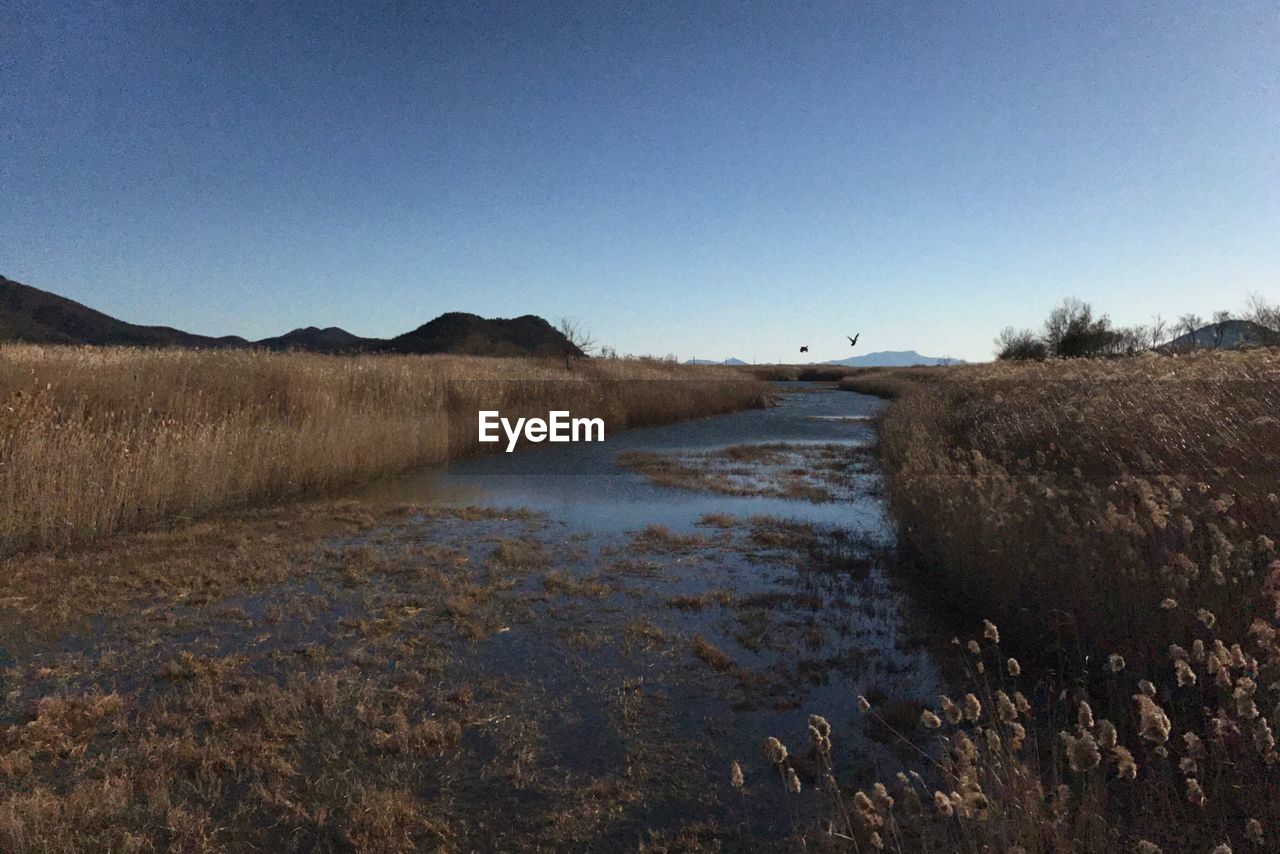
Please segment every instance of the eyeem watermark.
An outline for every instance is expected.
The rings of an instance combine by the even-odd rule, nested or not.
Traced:
[[[604,441],[605,427],[603,418],[572,418],[570,411],[549,411],[547,419],[537,418],[518,418],[513,425],[509,419],[501,417],[499,411],[478,411],[478,428],[479,442],[492,443],[502,441],[497,431],[500,427],[507,437],[507,452],[514,451],[521,434],[527,442],[538,443],[543,441],[560,442]]]

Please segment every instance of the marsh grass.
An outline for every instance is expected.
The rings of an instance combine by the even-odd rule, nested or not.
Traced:
[[[1276,497],[1280,458],[1280,353],[1254,352],[969,367],[928,374],[887,371],[847,377],[841,386],[897,398],[883,416],[881,438],[890,504],[908,569],[956,621],[991,615],[978,637],[957,644],[960,696],[939,698],[910,731],[866,703],[872,728],[888,733],[924,760],[928,774],[900,774],[871,789],[830,798],[829,839],[835,847],[978,851],[1271,851],[1280,832],[1279,755],[1272,730],[1280,699],[1280,503]]]
[[[577,363],[571,371],[556,361],[439,356],[331,356],[237,351],[152,350],[0,345],[0,530],[0,553],[85,543],[122,531],[315,491],[476,452],[476,411],[495,408],[508,417],[543,416],[551,409],[568,409],[576,416],[604,417],[609,431],[704,416],[764,403],[764,386],[731,369],[687,367],[647,361],[601,360]]]

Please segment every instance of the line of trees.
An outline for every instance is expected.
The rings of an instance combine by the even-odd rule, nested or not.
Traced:
[[[1073,297],[1067,298],[1051,312],[1040,332],[1006,326],[995,339],[997,358],[1007,360],[1041,360],[1053,358],[1112,357],[1131,355],[1163,345],[1170,336],[1191,335],[1191,347],[1198,346],[1201,331],[1206,331],[1212,347],[1220,347],[1233,321],[1248,320],[1280,336],[1280,307],[1255,294],[1249,298],[1244,315],[1238,317],[1227,311],[1217,311],[1209,322],[1195,314],[1184,314],[1173,324],[1156,314],[1150,323],[1131,326],[1114,326],[1107,314],[1097,314],[1090,304]]]

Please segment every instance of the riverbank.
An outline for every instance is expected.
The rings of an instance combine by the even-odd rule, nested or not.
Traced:
[[[292,353],[53,347],[2,345],[0,357],[0,553],[83,544],[162,522],[269,503],[479,452],[476,421],[478,409],[497,410],[511,417],[545,417],[552,408],[604,419],[610,432],[764,405],[766,386],[728,368],[684,366],[649,360],[549,360],[435,356],[332,356]]]
[[[957,647],[975,703],[972,714],[943,705],[919,728],[940,727],[949,785],[921,819],[888,819],[911,845],[1059,850],[1086,843],[1089,850],[1132,850],[1143,841],[1169,850],[1209,850],[1223,842],[1243,851],[1280,835],[1274,773],[1279,760],[1271,730],[1280,682],[1280,572],[1275,543],[1280,537],[1280,357],[1274,350],[1184,356],[870,371],[841,379],[841,388],[893,398],[881,421],[880,449],[905,569],[953,624],[971,626]],[[1008,701],[1020,687],[1031,700],[1025,705]]]

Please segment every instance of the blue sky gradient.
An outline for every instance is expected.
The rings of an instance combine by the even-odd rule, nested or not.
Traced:
[[[845,332],[863,331],[858,350],[911,349],[938,356],[986,359],[1000,326],[1037,324],[1060,297],[1077,294],[1124,323],[1241,306],[1251,291],[1280,299],[1280,6],[1274,3],[587,2],[214,4],[200,12],[164,3],[63,5],[15,0],[0,12],[0,272],[132,321],[173,325],[193,332],[264,337],[301,325],[340,325],[360,335],[395,335],[446,311],[580,317],[600,341],[626,352],[770,361],[849,356]]]

